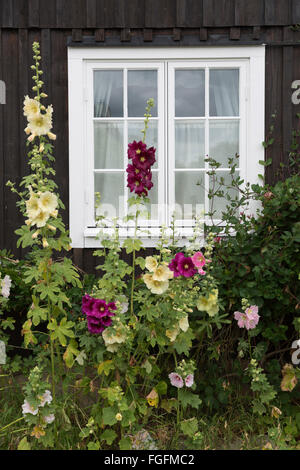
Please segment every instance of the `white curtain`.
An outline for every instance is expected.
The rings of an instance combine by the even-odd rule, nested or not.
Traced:
[[[239,113],[239,69],[220,69],[216,70],[210,69],[210,116],[237,116]]]

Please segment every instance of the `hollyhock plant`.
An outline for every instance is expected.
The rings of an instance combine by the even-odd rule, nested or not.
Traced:
[[[151,166],[156,162],[155,155],[156,148],[152,147],[147,149],[146,145],[141,141],[138,142],[134,141],[128,145],[128,158],[133,162],[128,165],[126,170],[128,174],[127,179],[127,187],[129,187],[130,191],[133,192],[139,196],[147,196],[149,191],[153,186],[152,179]]]
[[[247,330],[254,329],[257,325],[259,321],[260,316],[258,314],[258,307],[256,306],[251,306],[247,308],[246,308],[245,312],[240,312],[238,311],[234,312],[234,318],[237,320],[239,328],[246,328]]]
[[[112,319],[111,317],[115,315],[114,311],[118,309],[115,302],[111,302],[107,303],[104,299],[96,299],[86,294],[82,299],[82,311],[87,317],[87,324],[89,332],[93,334],[101,334],[105,328],[109,327],[112,323]]]

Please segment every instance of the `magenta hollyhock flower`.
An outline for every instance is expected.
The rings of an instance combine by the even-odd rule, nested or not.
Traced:
[[[91,314],[92,310],[94,304],[96,299],[95,299],[87,294],[82,297],[82,312],[87,315]]]
[[[206,260],[202,252],[200,251],[198,252],[196,252],[191,258],[193,262],[193,263],[197,268],[201,268],[206,264]]]
[[[184,382],[181,376],[178,374],[174,372],[169,374],[169,378],[172,385],[178,388],[182,388],[184,384]]]
[[[112,322],[112,320],[111,316],[115,315],[111,313],[110,313],[107,315],[102,317],[101,320],[101,326],[106,327],[111,326]]]
[[[174,258],[169,264],[168,266],[170,270],[174,272],[174,277],[179,277],[180,275],[179,271],[178,270],[178,262],[180,258],[185,256],[184,253],[180,252],[176,254]]]
[[[205,271],[201,268],[199,268],[198,271],[199,274],[204,276],[205,274],[206,276],[206,271]]]
[[[234,312],[234,318],[237,320],[239,328],[246,328],[247,330],[254,329],[257,325],[259,321],[260,316],[258,314],[258,307],[256,306],[251,306],[244,311],[246,312],[240,312],[238,311]]]
[[[110,316],[114,315],[114,311],[117,310],[117,307],[115,302],[111,302],[107,304],[108,315]]]
[[[99,319],[94,319],[93,317],[89,317],[88,320],[88,331],[92,334],[100,334],[104,331],[105,327],[100,321]],[[95,320],[99,321],[97,322],[97,324]]]
[[[186,387],[192,387],[192,386],[194,382],[194,376],[193,374],[189,374],[185,379],[185,383]]]
[[[129,174],[133,175],[142,174],[142,170],[141,170],[137,168],[133,165],[132,164],[128,164],[126,171]]]
[[[128,158],[131,159],[134,157],[134,156],[146,151],[146,144],[141,141],[137,142],[134,140],[133,142],[128,144]]]
[[[100,318],[107,315],[108,313],[108,309],[105,300],[101,299],[96,299],[93,305],[92,311],[92,315],[97,318]]]
[[[197,270],[195,269],[194,264],[191,258],[189,257],[184,257],[180,257],[180,258],[178,262],[178,271],[180,274],[181,275],[185,277],[190,277],[194,276],[195,273],[196,275]]]

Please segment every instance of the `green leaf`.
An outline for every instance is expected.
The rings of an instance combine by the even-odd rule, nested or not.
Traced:
[[[189,419],[188,419],[180,423],[180,427],[184,435],[191,437],[191,438],[197,433],[198,429],[198,421],[196,417],[194,417]]]
[[[116,439],[117,435],[115,431],[111,429],[107,429],[101,434],[100,438],[103,442],[103,440],[109,445],[111,445],[114,441]]]
[[[119,442],[119,446],[120,450],[130,450],[131,448],[131,441],[129,437],[123,437]]]
[[[115,408],[113,407],[106,407],[104,408],[103,409],[103,416],[102,414],[103,420],[103,424],[111,426],[115,424],[117,421],[115,417],[117,412]]]
[[[199,397],[199,396],[187,390],[183,389],[179,389],[178,392],[178,398],[182,405],[184,409],[190,406],[194,408],[198,409],[202,402],[202,401]]]
[[[25,437],[19,442],[18,446],[18,450],[26,451],[27,450],[31,450],[31,448],[30,444],[27,439],[27,437]]]

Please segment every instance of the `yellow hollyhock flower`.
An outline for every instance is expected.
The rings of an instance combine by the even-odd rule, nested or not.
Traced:
[[[159,398],[158,394],[155,389],[151,389],[153,390],[148,394],[146,398],[149,405],[157,408],[159,400]]]
[[[40,209],[49,213],[50,214],[55,210],[58,204],[58,201],[57,196],[49,191],[47,191],[43,193],[42,192],[39,198],[39,205]]]
[[[37,216],[40,209],[39,204],[39,200],[37,196],[33,193],[32,192],[30,198],[27,202],[26,200],[26,206],[27,214],[29,219],[33,219]]]
[[[179,327],[177,326],[176,326],[172,329],[170,329],[166,330],[166,335],[170,340],[170,342],[174,342],[176,339],[180,331]]]
[[[40,113],[36,115],[31,116],[29,120],[28,126],[27,126],[33,136],[40,136],[48,134],[51,130],[52,126],[52,106],[48,106],[46,113],[42,114]],[[28,141],[31,137],[31,135],[28,139]]]
[[[165,292],[168,288],[169,286],[169,282],[167,281],[160,281],[154,280],[152,275],[150,274],[146,274],[142,277],[147,287],[152,293],[157,294],[161,294]]]
[[[152,277],[154,281],[163,281],[161,282],[167,281],[172,278],[173,278],[174,273],[165,265],[159,265],[154,271]]]
[[[28,94],[26,97],[25,95],[23,111],[24,111],[24,117],[25,115],[29,121],[40,113],[40,105],[38,101],[34,99],[29,98]]]
[[[202,311],[206,311],[209,315],[210,316],[214,316],[219,311],[219,307],[217,303],[218,297],[218,289],[215,289],[210,293],[208,298],[203,296],[202,296],[198,299],[197,306],[198,310]]]
[[[40,209],[36,216],[32,219],[30,219],[31,221],[31,225],[35,225],[39,228],[44,227],[46,224],[49,218],[49,213]]]
[[[156,259],[155,258],[151,256],[147,256],[145,260],[145,266],[150,272],[154,272],[157,267],[158,264]]]
[[[189,326],[188,318],[187,316],[179,320],[179,327],[182,331],[186,332],[188,330]]]

